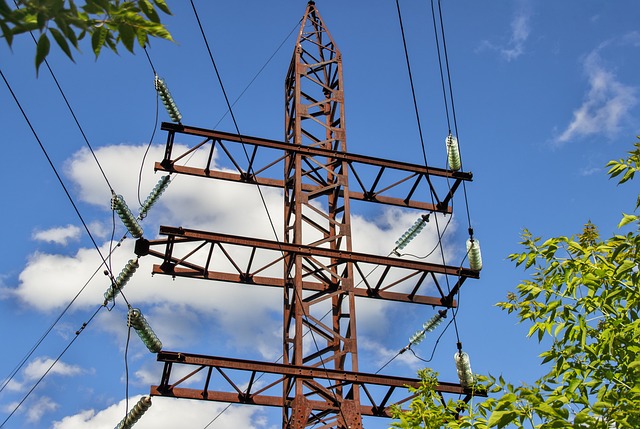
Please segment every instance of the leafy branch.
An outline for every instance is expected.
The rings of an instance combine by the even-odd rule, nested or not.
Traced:
[[[61,50],[73,61],[72,50],[80,50],[79,42],[89,35],[93,52],[98,57],[104,46],[115,52],[121,43],[128,51],[133,52],[136,41],[141,47],[145,47],[151,37],[172,41],[172,36],[161,21],[160,13],[171,14],[165,0],[138,0],[130,1],[108,0],[87,0],[79,7],[74,0],[15,0],[13,6],[9,6],[6,0],[0,0],[0,33],[11,47],[16,36],[28,32],[38,32],[35,63],[37,71],[51,50],[51,36]]]

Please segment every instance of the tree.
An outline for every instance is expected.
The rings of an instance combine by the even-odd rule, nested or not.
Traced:
[[[15,36],[29,32],[38,32],[35,60],[37,70],[49,53],[51,45],[49,35],[53,38],[62,51],[73,61],[72,50],[80,50],[79,41],[89,35],[92,49],[97,58],[104,46],[116,52],[118,45],[122,45],[129,51],[133,53],[135,42],[144,47],[150,37],[172,40],[171,35],[161,22],[160,13],[171,14],[165,0],[139,0],[131,1],[109,0],[87,0],[79,7],[74,0],[13,0],[13,7],[8,5],[6,0],[0,0],[0,32],[10,47]]]
[[[521,244],[525,249],[508,257],[531,273],[530,278],[517,285],[516,292],[508,294],[507,301],[496,304],[507,312],[516,314],[520,322],[530,324],[529,336],[541,342],[546,338],[550,340],[550,348],[540,355],[549,370],[532,385],[513,385],[502,379],[488,378],[479,384],[488,387],[494,396],[479,403],[459,419],[442,422],[420,420],[419,415],[429,416],[434,409],[442,409],[442,404],[433,401],[433,388],[426,382],[409,410],[402,412],[396,409],[396,417],[402,420],[393,426],[404,428],[500,428],[505,427],[549,429],[554,428],[640,428],[640,319],[640,215],[624,213],[618,227],[621,232],[605,240],[600,238],[597,228],[589,221],[582,232],[574,237],[559,236],[544,241],[525,230]],[[627,159],[609,161],[609,178],[618,178],[619,185],[630,181],[640,169],[640,142],[636,142]],[[640,205],[640,194],[635,204],[636,213]],[[413,404],[425,405],[423,410]]]

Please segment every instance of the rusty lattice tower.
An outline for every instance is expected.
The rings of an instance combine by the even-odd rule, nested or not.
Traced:
[[[346,153],[342,60],[340,52],[326,28],[314,4],[310,2],[304,16],[285,84],[286,102],[286,141],[300,147],[316,147],[326,150],[329,156],[307,156],[300,152],[290,154],[285,163],[285,242],[347,252],[352,252],[347,160],[336,158],[333,154]],[[318,368],[358,371],[353,264],[349,262],[341,264],[339,258],[331,258],[324,261],[311,261],[299,253],[285,258],[285,272],[284,347],[285,364],[308,365]],[[304,378],[297,378],[284,385],[284,395],[297,398],[290,407],[285,407],[284,417],[292,426],[303,427],[311,411],[307,395],[315,390]],[[345,398],[342,387],[333,389],[331,396],[343,406],[332,414],[339,422],[337,426],[360,427],[357,415],[344,409],[354,410],[359,401],[359,389],[355,385]],[[303,279],[311,275],[321,282],[325,293],[304,297]],[[327,324],[315,316],[314,307],[326,308],[328,299],[331,303],[331,317]],[[314,337],[305,349],[303,338],[307,332]],[[323,417],[325,423],[330,420],[327,413]],[[323,344],[317,347],[317,338],[321,339]],[[317,207],[325,207],[327,211],[321,211]]]
[[[351,238],[350,201],[365,201],[430,212],[452,213],[450,202],[462,181],[471,180],[471,174],[347,153],[341,55],[312,1],[308,2],[286,79],[285,142],[163,122],[162,126],[168,134],[164,158],[155,169],[173,173],[282,189],[284,193],[284,240],[276,241],[161,225],[160,232],[165,238],[154,240],[139,239],[135,246],[138,256],[150,255],[163,261],[152,269],[157,274],[280,288],[284,295],[282,364],[169,351],[158,352],[158,360],[165,364],[160,384],[151,388],[152,395],[279,407],[283,409],[283,428],[362,428],[362,416],[388,417],[391,404],[404,404],[413,399],[406,386],[419,386],[418,379],[359,372],[358,363],[355,299],[372,299],[455,308],[455,296],[465,279],[478,277],[477,270],[353,252]],[[185,153],[174,154],[175,136],[199,139]],[[471,395],[471,391],[455,383],[439,382],[438,392]],[[235,171],[213,169],[214,151]],[[187,366],[192,369],[185,377],[175,380],[174,365]],[[208,152],[205,163],[190,160],[189,155],[197,150]],[[440,286],[443,276],[455,279],[450,290]],[[193,387],[196,374],[205,373],[203,384]],[[370,279],[365,273],[378,266],[378,274]],[[273,267],[282,267],[283,276],[273,274]],[[349,187],[349,176],[353,178],[354,189]]]

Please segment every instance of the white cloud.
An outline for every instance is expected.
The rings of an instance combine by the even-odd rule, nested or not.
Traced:
[[[414,373],[423,365],[419,359],[410,352],[406,352],[399,354],[399,350],[386,347],[381,343],[366,336],[361,336],[358,340],[359,351],[370,353],[374,358],[376,363],[379,368],[386,367],[380,372],[385,373],[393,372],[387,365],[401,365],[410,368]]]
[[[515,60],[524,54],[526,41],[528,40],[531,31],[530,27],[531,9],[525,1],[520,1],[518,10],[514,16],[510,24],[511,31],[508,41],[503,44],[498,44],[485,40],[482,42],[480,47],[496,51],[507,61],[511,61]]]
[[[33,234],[33,239],[62,245],[66,245],[71,240],[78,240],[80,236],[81,232],[79,227],[72,225],[68,225],[64,227],[58,227],[40,231],[35,231]]]
[[[13,293],[19,300],[39,310],[44,311],[61,308],[67,305],[99,267],[101,263],[100,259],[95,249],[81,248],[75,254],[70,256],[37,252],[30,256],[26,266],[19,276],[20,285]],[[108,280],[100,273],[92,282],[93,287],[80,296],[76,303],[83,305],[98,304],[102,302],[101,295],[96,284],[100,281],[104,286],[105,291],[109,284]],[[108,251],[108,246],[103,246],[102,251],[104,255]],[[114,265],[123,258],[114,257]]]
[[[45,396],[40,397],[34,401],[29,403],[29,407],[26,411],[26,418],[29,423],[35,423],[39,422],[43,415],[49,412],[54,411],[59,408],[59,405],[50,398]]]
[[[24,388],[24,384],[18,382],[13,379],[12,379],[7,382],[7,380],[2,381],[0,385],[1,386],[3,386],[5,390],[9,391],[18,392],[22,391]]]
[[[152,405],[136,424],[136,429],[163,427],[201,428],[211,422],[227,405],[205,401],[190,401],[167,398],[152,397]],[[102,410],[85,410],[53,423],[53,429],[111,429],[121,421],[125,413],[125,400]],[[222,414],[209,426],[210,429],[237,428],[257,429],[264,427],[263,419],[259,418],[261,411],[257,406],[232,406]],[[130,408],[136,404],[141,396],[131,397],[129,403]]]
[[[59,405],[50,398],[46,396],[40,397],[32,397],[27,401],[22,404],[16,401],[5,405],[2,408],[7,414],[15,412],[19,414],[23,414],[26,418],[27,422],[32,423],[30,424],[38,423],[47,412],[58,410]]]
[[[638,31],[633,31],[628,33],[623,36],[622,41],[623,44],[627,44],[636,47],[640,47],[640,32]]]
[[[600,167],[585,167],[580,170],[580,175],[583,176],[591,176],[602,171],[602,168]]]
[[[593,135],[613,136],[619,131],[621,123],[628,118],[630,109],[637,104],[636,88],[622,84],[613,72],[605,68],[600,56],[600,51],[608,44],[603,44],[587,55],[584,61],[584,70],[589,82],[589,89],[582,104],[573,113],[573,118],[571,122],[560,134],[555,141],[560,144],[582,137]]]
[[[217,354],[275,361],[282,353],[282,293],[281,289],[178,278],[174,280],[168,276],[151,276],[152,265],[161,261],[148,256],[140,258],[140,266],[123,290],[127,299],[135,308],[139,306],[166,349],[206,354]],[[273,240],[273,234],[255,187],[198,178],[179,176],[174,180],[144,221],[145,237],[153,239],[158,230],[157,223],[268,239]],[[86,283],[86,288],[75,301],[71,311],[93,310],[103,302],[103,294],[109,285],[109,279],[103,275],[99,257],[94,248],[82,248],[71,254],[39,253],[33,254],[19,277],[20,283],[14,294],[22,303],[41,311],[52,311],[66,306]],[[395,240],[419,217],[417,212],[391,208],[369,219],[353,213],[351,219],[354,251],[386,255],[393,249]],[[100,148],[97,153],[112,183],[131,205],[136,199],[137,161],[144,149],[133,145]],[[93,162],[88,152],[80,150],[66,166],[84,202],[105,207],[105,218],[109,218],[109,195],[100,176],[88,174]],[[152,408],[151,412],[160,412],[161,416],[144,418],[139,424],[170,426],[174,415],[200,416],[200,420],[192,424],[179,420],[183,427],[203,427],[221,407],[214,404],[189,401],[163,401],[174,414],[163,418],[164,406]],[[159,383],[162,367],[151,361],[147,350],[132,331],[128,354],[133,383],[140,387]],[[360,298],[356,304],[359,335],[367,336],[388,330],[387,301]],[[101,411],[89,410],[65,418],[55,424],[55,428],[64,429],[113,427],[123,417],[123,403]],[[113,311],[100,311],[91,328],[113,338],[122,350],[126,342],[126,307],[120,297]],[[421,256],[429,254],[438,245],[435,218],[433,214],[424,231],[406,247],[405,252]],[[278,233],[282,232],[283,204],[281,192],[263,187],[263,194]],[[133,257],[134,240],[126,239],[109,260],[116,277],[128,260]],[[236,411],[239,421],[220,420],[220,427],[258,427],[253,411]],[[365,341],[361,347],[377,361],[389,358],[391,351],[376,343],[369,347]],[[443,249],[447,261],[462,254],[460,250],[446,244]],[[152,189],[158,177],[146,174],[141,188]],[[262,275],[282,276],[283,267],[276,265]],[[314,316],[321,318],[329,307],[313,306]],[[157,160],[163,156],[162,150],[153,148],[149,158]],[[98,244],[103,255],[108,255],[111,246],[107,242]],[[441,262],[441,255],[437,250],[426,261]],[[456,233],[456,223],[450,222],[445,236]],[[375,283],[384,270],[378,269],[368,279]],[[437,215],[441,231],[450,218]],[[308,350],[315,350],[311,335],[304,340]],[[400,358],[400,362],[415,362],[408,354]],[[199,373],[187,383],[202,383]],[[180,369],[175,369],[174,376],[180,376]],[[97,269],[98,274],[87,283]],[[366,274],[372,267],[363,267]],[[100,223],[109,225],[110,219]],[[329,317],[323,321],[331,325]],[[449,264],[458,265],[458,259]]]
[[[76,376],[84,373],[85,371],[79,366],[67,364],[59,360],[51,369],[51,367],[54,362],[52,358],[40,357],[35,359],[25,367],[24,372],[25,379],[30,380],[38,380],[47,370],[49,375]]]
[[[511,29],[512,31],[508,46],[502,48],[500,51],[503,56],[508,62],[516,59],[524,53],[524,46],[530,34],[530,27],[529,25],[530,15],[527,11],[521,10],[514,18],[511,23]]]

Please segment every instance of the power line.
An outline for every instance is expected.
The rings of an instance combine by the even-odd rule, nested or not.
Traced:
[[[440,0],[438,0],[438,6],[440,26],[442,38],[442,43],[445,60],[447,79],[449,91],[449,98],[451,101],[451,108],[454,125],[454,129],[456,136],[459,142],[459,132],[458,128],[452,84],[446,41],[444,23]],[[463,193],[465,204],[468,226],[470,235],[473,236],[473,232],[471,224],[470,212],[465,182],[463,182]],[[443,93],[445,100],[445,107],[447,111],[447,119],[449,118],[448,113],[447,99],[445,91],[445,84],[442,69],[442,64],[440,60],[440,49],[438,43],[438,54]],[[433,4],[433,0],[431,0],[431,7],[434,26],[434,31],[436,34],[436,44],[437,42],[437,34],[435,14]],[[463,164],[461,156],[461,169]],[[449,131],[451,128],[449,124]]]
[[[53,71],[45,57],[44,63],[54,81],[54,82],[64,101],[73,118],[75,123],[79,130],[82,136],[100,171],[110,190],[113,191],[113,189],[90,143],[83,129],[80,124],[78,119]],[[38,43],[31,30],[29,33],[36,47]],[[17,8],[20,8],[17,1],[14,0],[14,3]]]
[[[4,421],[0,424],[0,428],[2,428],[28,398],[31,394],[42,381],[48,374],[51,370],[59,361],[67,351],[71,347],[78,337],[95,317],[98,313],[104,306],[101,305],[88,320],[87,322],[83,323],[80,329],[76,331],[75,335],[68,345],[66,346],[45,372],[36,382],[32,388],[27,392],[23,398],[14,408]]]
[[[204,42],[220,86],[237,134],[242,145],[245,156],[249,162],[250,158],[241,136],[240,130],[222,80],[214,58],[207,38],[203,28],[196,8],[193,0],[189,0],[191,5],[202,36]],[[278,243],[280,242],[274,223],[272,219],[265,199],[260,186],[256,182],[256,186],[266,213],[273,233]],[[335,391],[332,391],[335,400],[338,405],[339,411],[344,421],[347,421],[343,413],[341,404],[337,397]],[[320,351],[319,347],[312,329],[309,329],[316,351]],[[303,316],[309,321],[309,317],[303,305],[301,305]],[[293,289],[299,302],[302,302],[302,298],[299,294],[297,290]],[[323,358],[320,362],[324,370],[327,371]],[[250,163],[249,167],[249,173],[254,174],[253,168]],[[280,249],[281,252],[284,256],[284,252]]]
[[[4,383],[0,388],[0,394],[12,380],[31,357],[44,340],[67,312],[79,297],[100,270],[104,264],[103,261],[96,269],[86,282],[67,305],[53,322],[46,330],[6,378]],[[126,234],[118,243],[115,248],[119,247],[122,242],[126,237]],[[109,256],[110,257],[114,250],[113,248]]]
[[[406,63],[410,84],[416,122],[417,124],[424,161],[425,167],[428,167],[426,151],[420,117],[415,89],[406,39],[399,0],[395,0],[396,6],[401,33],[404,51]],[[442,236],[439,225],[438,217],[435,215],[435,221],[439,245],[443,264],[446,264],[446,259],[444,254],[444,250],[442,246]],[[458,342],[460,342],[456,318],[454,312],[453,322]],[[448,275],[445,275],[448,290],[450,293],[450,285]],[[432,204],[434,199],[433,192],[431,193]]]
[[[0,70],[0,75],[11,94],[15,102],[38,144],[40,148],[47,160],[57,179],[64,191],[76,214],[80,220],[100,257],[104,264],[108,265],[94,238],[78,208],[56,168],[37,133],[12,88],[1,69]]]
[[[24,365],[28,361],[35,351],[49,334],[84,290],[99,271],[102,266],[102,263],[94,272],[80,290],[68,304],[44,333],[36,342],[5,380],[3,384],[0,388],[0,394]]]
[[[245,156],[248,161],[251,161],[245,145],[242,141],[239,127],[221,77],[214,58],[207,38],[198,13],[193,0],[189,0],[191,5],[207,51],[212,65],[225,100],[229,113],[231,117],[237,134],[240,138]],[[263,194],[261,187],[256,182],[256,186],[258,191],[273,233],[276,238],[276,241],[279,241],[278,235],[276,230]],[[251,164],[249,167],[249,173],[254,174]]]

